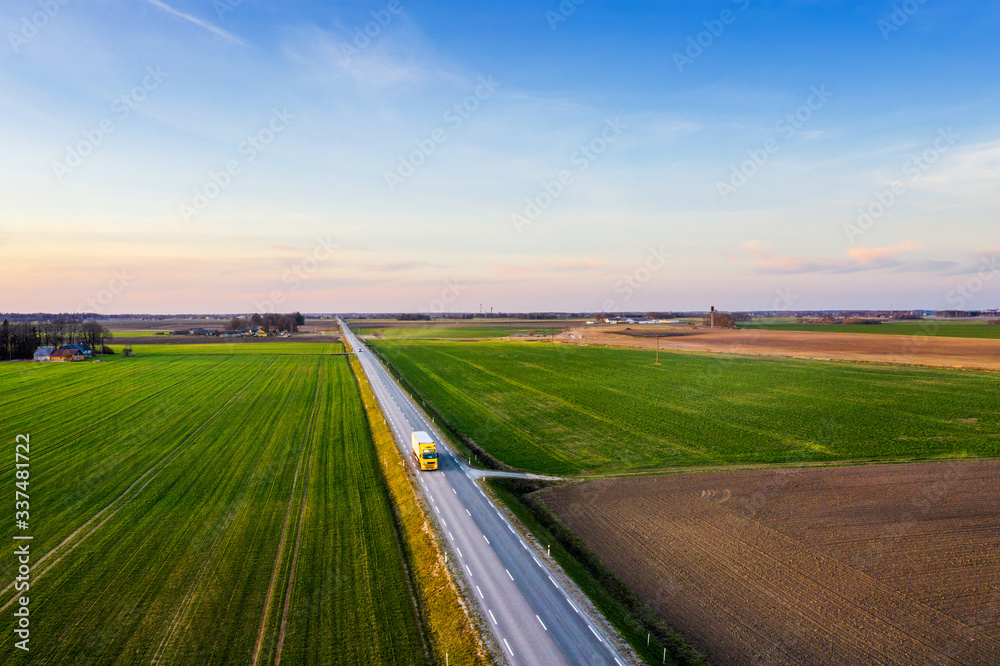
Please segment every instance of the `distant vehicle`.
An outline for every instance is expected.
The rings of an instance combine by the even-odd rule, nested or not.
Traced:
[[[437,469],[438,465],[438,458],[434,441],[426,431],[414,431],[411,438],[413,455],[419,463],[420,469],[424,471]]]

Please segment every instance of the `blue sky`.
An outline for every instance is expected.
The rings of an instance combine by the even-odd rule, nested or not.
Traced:
[[[0,199],[0,311],[178,312],[460,310],[661,310],[665,309],[978,308],[998,306],[996,213],[1000,187],[997,63],[1000,6],[969,1],[849,2],[479,2],[268,2],[257,0],[10,1],[0,9]]]

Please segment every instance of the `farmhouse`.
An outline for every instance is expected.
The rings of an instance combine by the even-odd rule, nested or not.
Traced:
[[[33,360],[41,362],[50,360],[50,354],[57,349],[53,346],[42,346],[35,351],[33,356]]]
[[[77,349],[73,349],[61,348],[61,349],[53,351],[49,354],[49,360],[54,362],[57,361],[81,361],[85,359],[84,353]]]
[[[92,351],[90,346],[85,344],[69,344],[60,346],[60,350],[75,350],[79,351],[82,355],[88,357],[92,355]]]

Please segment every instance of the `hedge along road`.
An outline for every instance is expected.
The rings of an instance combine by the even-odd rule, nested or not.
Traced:
[[[509,662],[516,664],[625,664],[624,660],[593,622],[555,579],[549,560],[534,552],[473,480],[483,473],[464,466],[443,443],[439,461],[440,471],[417,473],[417,480],[461,568],[468,586],[482,610],[482,614]],[[345,336],[352,349],[357,350],[359,359],[401,448],[406,453],[413,430],[423,430],[435,433],[437,442],[445,441],[383,367],[341,320]]]
[[[388,499],[368,433],[359,395],[345,357],[325,355],[326,345],[316,345],[314,356],[259,353],[211,356],[164,353],[137,345],[135,359],[115,358],[101,364],[0,364],[0,392],[4,409],[3,436],[13,442],[14,432],[31,432],[33,564],[30,612],[39,619],[32,632],[31,654],[47,664],[96,663],[220,664],[250,661],[259,642],[259,663],[425,663],[427,659]],[[12,654],[10,631],[0,640],[0,654]],[[73,404],[73,410],[46,408],[37,396],[55,404]],[[11,558],[2,558],[0,572],[9,582]],[[3,465],[4,478],[13,478],[13,458]],[[7,604],[17,592],[6,589],[0,603]]]

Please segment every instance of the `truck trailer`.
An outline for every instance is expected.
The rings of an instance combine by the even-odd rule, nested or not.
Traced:
[[[426,431],[414,431],[411,438],[413,454],[419,465],[421,470],[425,471],[437,469],[438,465],[437,455],[435,443],[432,437]]]

